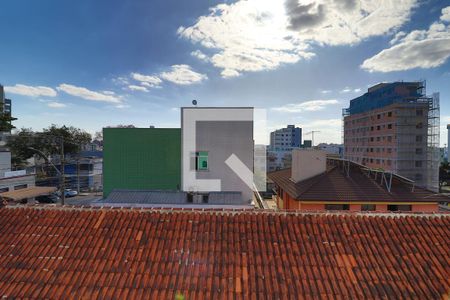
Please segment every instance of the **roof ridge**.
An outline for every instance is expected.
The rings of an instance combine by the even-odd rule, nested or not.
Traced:
[[[312,180],[312,181],[308,187],[303,191],[299,194],[297,198],[302,195],[309,191],[313,186],[319,182],[319,178],[320,179],[330,172],[335,170],[338,167],[336,166],[332,166],[331,168],[324,170],[326,171],[322,173],[312,177],[305,179],[305,181],[309,179]]]
[[[0,210],[5,209],[18,209],[41,210],[81,211],[103,211],[107,210],[112,211],[131,212],[136,211],[150,213],[148,212],[173,213],[199,213],[230,214],[248,214],[289,215],[311,215],[328,216],[332,215],[341,216],[356,216],[379,217],[435,217],[450,217],[450,212],[383,212],[369,211],[365,212],[361,211],[308,211],[290,210],[286,209],[282,210],[262,209],[231,209],[224,208],[218,209],[204,208],[206,209],[194,208],[163,208],[125,207],[120,207],[106,206],[102,207],[90,206],[82,206],[56,205],[52,206],[39,204],[34,204],[30,205],[9,205],[1,207]]]

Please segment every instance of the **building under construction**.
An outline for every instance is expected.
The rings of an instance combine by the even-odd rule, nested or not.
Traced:
[[[369,88],[367,93],[350,101],[350,107],[343,110],[344,158],[366,166],[371,169],[376,169],[395,173],[415,181],[416,185],[435,191],[438,191],[439,161],[439,94],[435,93],[431,96],[426,96],[426,84],[424,80],[417,82],[405,82],[381,83]]]

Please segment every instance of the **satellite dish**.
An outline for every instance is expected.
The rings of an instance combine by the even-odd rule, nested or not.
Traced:
[[[197,106],[197,100],[192,100],[192,104],[195,106]]]

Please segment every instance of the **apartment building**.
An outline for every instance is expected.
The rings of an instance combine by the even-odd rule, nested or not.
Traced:
[[[293,148],[297,148],[301,147],[302,135],[302,128],[296,127],[293,125],[289,125],[285,128],[281,128],[270,133],[270,145],[269,149],[273,151],[289,151],[293,149]]]
[[[395,82],[393,83],[381,83],[368,89],[367,93],[350,101],[350,107],[343,110],[344,133],[344,158],[373,169],[378,169],[392,172],[415,181],[416,185],[438,191],[439,131],[439,95],[425,96],[425,82]]]

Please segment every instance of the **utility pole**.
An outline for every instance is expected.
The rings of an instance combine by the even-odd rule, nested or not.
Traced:
[[[79,196],[80,193],[80,163],[79,161],[80,159],[78,155],[76,168],[77,176],[77,192]]]
[[[60,157],[61,163],[60,162],[61,167],[61,171],[60,176],[61,177],[60,182],[61,200],[61,204],[64,205],[65,203],[65,165],[64,146],[64,140],[61,136],[60,138],[60,142],[61,158]]]

